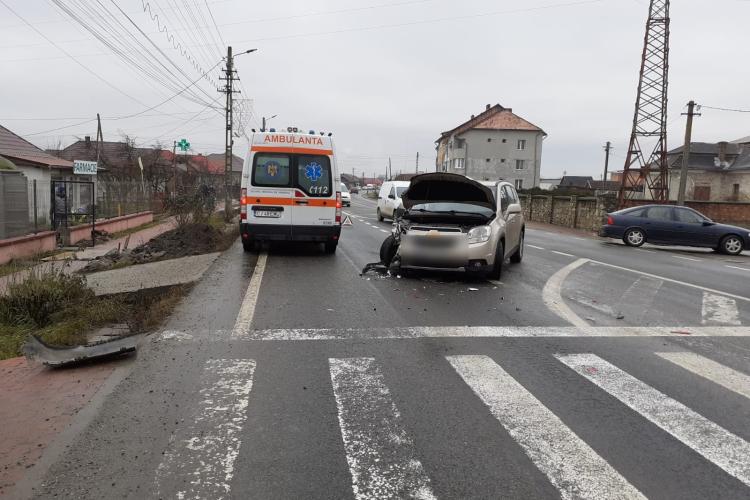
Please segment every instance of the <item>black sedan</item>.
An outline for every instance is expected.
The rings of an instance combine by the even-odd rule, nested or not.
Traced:
[[[695,210],[686,207],[665,205],[644,205],[607,214],[605,222],[600,230],[599,236],[621,239],[629,246],[638,247],[646,243],[661,245],[673,245],[711,248],[718,252],[737,256],[745,249],[750,248],[750,230],[734,226],[715,223]]]

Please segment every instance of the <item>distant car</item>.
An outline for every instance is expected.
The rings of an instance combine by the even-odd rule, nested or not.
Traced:
[[[647,242],[658,245],[669,245],[711,248],[718,252],[736,256],[745,249],[750,248],[750,230],[730,225],[718,224],[691,208],[666,205],[647,205],[625,209],[607,214],[605,223],[598,234],[603,237],[622,239],[627,246],[638,247]]]
[[[359,192],[359,187],[355,185],[351,187],[350,192],[352,194],[358,194]]]
[[[341,197],[342,205],[346,207],[350,207],[351,205],[351,196],[350,192],[345,184],[342,182],[341,184],[340,182]]]
[[[401,197],[410,185],[410,181],[386,181],[380,188],[376,212],[379,222],[387,218],[393,219],[397,210],[402,208],[403,206]]]
[[[381,261],[393,269],[420,269],[461,271],[494,279],[500,279],[503,264],[506,259],[518,264],[523,259],[525,224],[519,197],[512,184],[501,181],[486,186],[464,176],[448,173],[431,173],[415,176],[403,197],[404,211],[397,217],[392,235],[383,242],[380,253]]]

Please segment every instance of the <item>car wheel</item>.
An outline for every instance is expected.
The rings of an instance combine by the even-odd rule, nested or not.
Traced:
[[[336,251],[338,242],[326,242],[324,245],[324,250],[326,254],[334,254]]]
[[[646,241],[645,234],[642,229],[634,228],[626,231],[623,237],[623,240],[626,245],[634,247],[639,247],[643,245]]]
[[[504,262],[504,247],[502,241],[500,241],[496,250],[496,253],[492,269],[487,275],[488,279],[497,280],[501,279],[503,260]]]
[[[379,254],[381,263],[385,265],[385,266],[389,266],[393,259],[395,255],[398,248],[395,239],[394,235],[389,235],[383,242],[381,245]]]
[[[524,244],[524,232],[521,232],[520,239],[519,247],[513,255],[511,255],[510,260],[513,263],[519,263],[523,260]]]
[[[721,241],[720,248],[723,253],[730,255],[739,255],[743,251],[744,247],[743,241],[739,237],[735,235],[729,235],[724,237]]]
[[[385,219],[384,218],[381,211],[379,207],[378,207],[376,211],[377,213],[377,217],[379,222],[381,222]]]

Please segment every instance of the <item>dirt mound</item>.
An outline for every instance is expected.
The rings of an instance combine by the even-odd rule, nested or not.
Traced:
[[[226,237],[220,229],[208,224],[197,223],[180,227],[162,234],[133,250],[137,254],[142,249],[143,253],[161,254],[160,259],[170,259],[219,251]]]

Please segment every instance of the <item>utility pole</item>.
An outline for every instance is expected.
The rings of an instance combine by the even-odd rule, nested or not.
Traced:
[[[391,159],[389,156],[388,165],[388,169],[387,174],[388,180],[392,180],[392,164]]]
[[[226,117],[225,138],[225,167],[224,171],[225,205],[225,218],[229,220],[231,212],[230,189],[232,164],[233,130],[233,94],[238,92],[233,89],[233,82],[237,80],[233,66],[232,46],[228,46],[225,73],[225,77],[220,79],[226,81],[224,88],[219,91],[226,94],[226,98],[225,113]]]
[[[605,160],[604,174],[603,181],[607,182],[608,174],[608,168],[611,149],[611,142],[609,141],[608,140],[604,148],[606,153]]]
[[[177,142],[175,139],[173,142],[173,150],[172,169],[173,183],[172,189],[173,193],[171,194],[175,197],[177,190],[177,183],[176,160],[176,152]]]
[[[415,173],[418,174],[419,174],[419,152],[417,152],[416,155],[416,168]]]
[[[685,200],[688,171],[691,144],[693,120],[693,116],[699,116],[701,115],[694,112],[696,104],[692,99],[688,104],[688,112],[682,114],[687,116],[687,121],[685,135],[685,142],[683,147],[679,189],[678,194],[677,205],[684,206]]]

